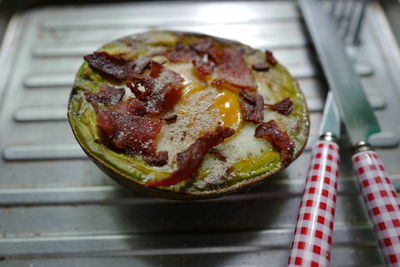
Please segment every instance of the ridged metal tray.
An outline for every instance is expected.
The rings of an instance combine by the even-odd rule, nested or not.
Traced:
[[[0,266],[282,266],[286,263],[309,158],[308,150],[288,168],[252,190],[213,200],[192,202],[170,201],[131,193],[113,182],[87,159],[74,139],[66,120],[66,104],[75,72],[82,61],[82,55],[97,49],[100,45],[122,36],[154,28],[201,32],[238,40],[261,49],[269,48],[274,51],[277,58],[297,77],[306,96],[311,113],[312,127],[309,144],[315,140],[327,89],[322,77],[303,22],[294,1],[235,1],[231,2],[158,2],[105,5],[45,7],[13,16],[6,33],[0,55],[0,151],[2,155],[0,162]],[[355,65],[385,133],[372,140],[380,147],[379,152],[396,188],[400,188],[400,174],[399,170],[400,150],[395,143],[400,131],[399,107],[400,93],[400,53],[378,2],[373,2],[368,10],[362,34],[362,45],[351,50]],[[332,266],[377,266],[383,263],[348,162],[348,154],[343,153],[332,255]]]

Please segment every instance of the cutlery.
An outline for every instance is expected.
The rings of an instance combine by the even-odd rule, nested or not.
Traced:
[[[288,261],[288,266],[325,266],[329,265],[330,257],[330,249],[331,245],[336,202],[337,183],[339,171],[339,146],[335,143],[340,134],[340,118],[335,106],[331,92],[329,91],[324,110],[322,121],[319,132],[320,140],[313,145],[311,159],[305,186],[301,202]]]
[[[323,9],[317,0],[299,0],[300,8],[309,31],[327,81],[333,93],[343,121],[355,150],[352,160],[354,170],[357,177],[370,220],[377,237],[385,261],[388,266],[400,266],[400,203],[396,192],[384,168],[379,156],[367,141],[372,134],[380,132],[379,124],[367,99],[358,76],[355,72],[352,63],[346,53],[345,48],[328,13]]]

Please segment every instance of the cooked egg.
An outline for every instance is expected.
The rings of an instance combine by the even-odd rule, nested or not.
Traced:
[[[233,128],[237,133],[242,126],[243,123],[239,100],[237,94],[226,89],[217,89],[212,87],[194,75],[193,76],[192,67],[193,67],[191,63],[178,63],[180,64],[167,63],[166,66],[175,71],[179,72],[181,76],[185,78],[185,87],[183,90],[178,111],[178,113],[184,114],[189,117],[195,115],[193,119],[205,112],[212,114],[216,113],[220,116],[215,116],[215,121],[209,123],[209,127],[202,132],[213,130],[218,122],[223,126]]]

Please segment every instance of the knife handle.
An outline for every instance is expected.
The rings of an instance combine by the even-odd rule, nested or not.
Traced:
[[[353,166],[358,179],[363,198],[368,210],[368,214],[379,242],[379,244],[387,266],[400,266],[400,202],[395,189],[390,180],[377,153],[373,151],[365,151],[355,154],[352,158]]]
[[[339,169],[339,148],[336,143],[328,141],[319,141],[312,147],[312,155],[310,165],[297,219],[296,227],[294,233],[290,254],[288,261],[288,266],[329,266],[330,256],[330,248],[332,241],[332,235],[334,219],[336,200],[337,184]]]

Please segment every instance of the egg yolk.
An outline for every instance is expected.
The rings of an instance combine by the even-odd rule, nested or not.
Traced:
[[[220,116],[217,117],[215,122],[210,122],[210,130],[215,127],[217,121],[224,127],[228,127],[234,129],[238,133],[241,127],[242,127],[243,121],[240,104],[238,94],[228,89],[224,89],[220,88],[210,104],[208,105],[204,105],[202,108],[198,109],[198,112],[209,112],[212,110]],[[199,84],[192,84],[192,86],[187,87],[183,92],[181,101],[182,105],[180,111],[182,113],[191,116],[188,106],[196,105],[190,97],[200,92],[205,89],[204,87]],[[201,101],[202,97],[201,97],[196,100]],[[195,119],[196,115],[192,118]],[[236,134],[231,137],[231,138],[236,135]]]
[[[217,109],[221,117],[222,121],[222,126],[231,128],[238,132],[242,125],[242,117],[239,99],[237,95],[231,91],[227,90],[221,90],[217,96],[212,106]]]

